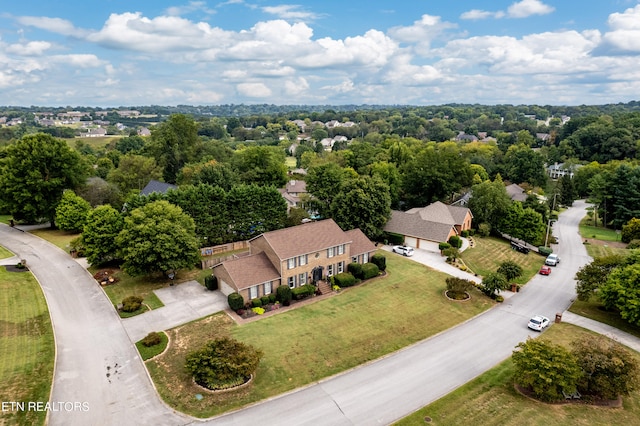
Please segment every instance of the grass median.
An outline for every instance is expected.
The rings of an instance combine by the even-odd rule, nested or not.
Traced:
[[[597,407],[578,403],[574,404],[546,404],[526,397],[516,391],[513,384],[513,364],[510,358],[484,374],[457,389],[449,394],[396,423],[397,426],[414,426],[432,424],[444,426],[473,425],[519,425],[625,425],[640,424],[640,391],[634,391],[631,395],[623,397],[624,408]],[[571,342],[591,332],[575,326],[564,324],[555,324],[543,333],[541,337],[555,343],[567,346]],[[640,354],[633,352],[635,356],[640,358]]]
[[[388,276],[374,279],[329,298],[253,322],[238,326],[226,314],[219,314],[168,331],[172,344],[165,354],[148,362],[147,365],[160,394],[167,403],[176,409],[198,417],[208,417],[283,393],[373,360],[441,332],[474,316],[493,306],[493,302],[474,289],[471,300],[466,302],[452,302],[444,297],[446,275],[400,256],[387,253]],[[184,369],[185,356],[217,336],[230,336],[261,349],[264,355],[252,386],[236,391],[218,394],[206,393],[194,385]],[[195,394],[201,394],[203,398],[199,401]]]
[[[53,374],[55,352],[53,331],[47,306],[41,288],[30,272],[7,272],[4,266],[0,266],[0,401],[29,402],[48,402]],[[4,411],[0,413],[0,424],[25,424],[33,425],[44,424],[46,412],[40,411]]]

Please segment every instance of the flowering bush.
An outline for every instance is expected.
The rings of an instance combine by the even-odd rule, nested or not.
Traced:
[[[341,289],[341,287],[337,285],[333,285],[332,288],[333,291],[339,292]]]
[[[264,308],[260,307],[255,307],[251,309],[253,310],[252,311],[259,315],[260,315],[264,314],[265,310]]]

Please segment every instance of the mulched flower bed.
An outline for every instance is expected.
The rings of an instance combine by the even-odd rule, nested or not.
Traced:
[[[29,270],[27,266],[18,267],[15,265],[5,265],[5,268],[7,272],[28,272]]]
[[[120,280],[114,275],[116,271],[112,269],[101,269],[93,275],[94,279],[101,285],[109,285],[117,283]]]

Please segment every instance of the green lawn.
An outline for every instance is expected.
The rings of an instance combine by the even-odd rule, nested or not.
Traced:
[[[407,426],[431,424],[438,425],[493,425],[497,426],[510,425],[626,425],[640,424],[640,391],[636,391],[623,399],[623,408],[614,408],[594,407],[581,404],[545,404],[523,396],[513,388],[513,363],[509,359],[451,393],[396,423],[396,425]],[[554,325],[544,332],[543,338],[559,344],[567,345],[589,331],[564,323]],[[430,423],[425,422],[426,417],[430,417]],[[639,359],[640,354],[634,353]]]
[[[0,223],[3,223],[8,225],[10,220],[13,217],[10,215],[0,215]]]
[[[68,253],[70,249],[70,242],[81,235],[80,233],[73,233],[65,231],[54,229],[47,228],[45,229],[37,229],[28,232],[39,237],[55,245]]]
[[[592,244],[585,244],[585,247],[589,256],[593,258],[606,256],[615,254],[619,254],[624,255],[628,254],[628,250],[621,248],[617,247],[613,247],[609,245],[602,245],[596,244],[590,243]]]
[[[48,402],[53,375],[55,351],[53,331],[46,303],[41,288],[30,272],[11,273],[0,265],[0,401],[14,401],[21,402],[35,401]],[[39,425],[44,424],[46,412],[22,411],[20,412],[0,412],[0,424]]]
[[[616,233],[616,231],[612,229],[601,227],[597,227],[593,226],[593,221],[588,219],[589,218],[584,218],[581,222],[579,226],[579,230],[580,234],[583,238],[594,238],[599,240],[608,241],[620,241],[620,235]]]
[[[226,314],[218,314],[169,331],[172,344],[169,350],[159,358],[149,361],[147,365],[160,395],[172,407],[198,417],[207,417],[286,392],[375,359],[443,331],[472,317],[491,307],[494,303],[473,288],[470,302],[451,302],[444,297],[446,275],[398,256],[387,256],[388,275],[346,290],[335,296],[302,307],[238,326]],[[198,349],[209,339],[229,334],[264,351],[264,357],[257,372],[254,384],[246,389],[230,393],[208,394],[195,387],[184,370],[185,357],[191,351]],[[205,397],[199,401],[194,396],[200,393]]]
[[[15,256],[13,255],[15,254],[1,246],[0,247],[0,259],[11,258],[9,257]]]
[[[163,352],[166,348],[168,344],[168,337],[166,333],[162,332],[157,332],[160,336],[160,343],[154,346],[148,347],[142,344],[143,339],[137,342],[136,343],[136,347],[141,355],[142,359],[146,361]]]
[[[597,297],[592,297],[590,301],[587,302],[576,300],[568,310],[574,313],[609,325],[640,338],[640,327],[635,326],[622,319],[617,311],[608,311],[604,309],[604,306]]]
[[[503,261],[509,260],[514,261],[523,268],[523,276],[513,281],[519,284],[525,284],[537,273],[544,262],[545,258],[532,251],[526,255],[511,249],[509,242],[498,238],[490,237],[480,238],[482,237],[474,237],[475,247],[466,250],[460,255],[467,266],[474,272],[480,276],[484,276],[491,272],[495,272]]]

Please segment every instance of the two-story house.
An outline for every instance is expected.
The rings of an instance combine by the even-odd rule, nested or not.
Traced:
[[[213,267],[213,273],[218,279],[221,291],[226,295],[235,292],[240,293],[246,301],[269,294],[281,285],[286,285],[292,288],[319,281],[338,273],[345,272],[350,262],[367,263],[377,248],[359,229],[344,232],[331,218],[261,234],[249,241],[250,252],[247,256],[223,262]]]

